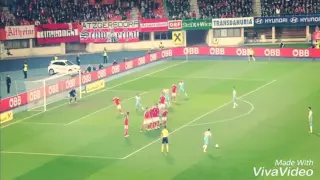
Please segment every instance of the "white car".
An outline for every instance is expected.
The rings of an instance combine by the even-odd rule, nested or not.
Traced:
[[[53,62],[52,60],[48,67],[48,73],[51,75],[58,73],[63,74],[76,74],[80,70],[80,66],[76,65],[71,62],[67,60],[54,60]]]

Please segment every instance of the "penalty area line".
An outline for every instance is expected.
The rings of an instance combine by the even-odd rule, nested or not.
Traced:
[[[180,65],[185,63],[189,61],[184,61],[173,65],[162,68],[151,73],[148,73],[136,78],[123,82],[105,89],[88,95],[83,97],[84,98],[86,98],[102,92],[110,90],[128,83],[133,82],[140,79],[144,78],[157,73]],[[68,103],[64,103],[62,104],[49,109],[47,109],[47,111],[43,111],[32,115],[22,119],[18,120],[6,125],[0,125],[0,129],[5,128],[20,122],[26,120],[44,113],[48,111],[49,111],[59,108],[65,105],[70,104]]]
[[[186,127],[192,123],[197,121],[222,108],[226,106],[232,102],[233,101],[229,101],[218,107],[196,118],[191,121],[190,121],[184,125],[176,129],[169,134],[171,135],[176,132],[177,132],[185,127]],[[123,157],[123,159],[126,159],[132,156],[146,148],[159,141],[162,138],[159,138],[142,147]],[[271,84],[277,81],[275,80],[273,80],[245,94],[244,94],[238,98],[240,99],[249,95]]]
[[[123,158],[113,157],[96,156],[77,155],[69,154],[62,154],[48,153],[44,153],[28,152],[23,152],[7,151],[1,151],[0,153],[3,154],[8,154],[25,155],[31,155],[44,156],[48,156],[65,157],[71,157],[80,158],[97,159],[110,159],[119,160],[123,160]]]

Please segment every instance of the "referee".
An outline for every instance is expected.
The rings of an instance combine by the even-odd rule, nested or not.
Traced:
[[[161,133],[162,141],[161,153],[162,152],[164,151],[164,147],[166,144],[166,149],[168,154],[169,152],[169,147],[168,140],[169,132],[166,127],[165,125]]]

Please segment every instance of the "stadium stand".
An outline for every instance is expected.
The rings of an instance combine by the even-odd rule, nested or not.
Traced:
[[[12,14],[8,13],[1,12],[1,23],[13,25],[39,24],[62,23],[70,22],[87,21],[117,20],[125,20],[130,19],[130,14],[131,4],[127,1],[121,1],[121,5],[119,6],[116,5],[116,0],[76,0],[78,1],[70,0],[61,1],[53,0],[17,0],[15,1],[9,1],[9,9]]]
[[[199,0],[198,3],[200,15],[200,18],[204,19],[209,18],[223,18],[242,17],[248,17],[252,14],[253,10],[252,5],[252,0]]]
[[[304,15],[320,13],[320,1],[318,0],[261,0],[261,12],[262,16],[271,16],[290,15]]]
[[[139,9],[139,19],[144,18],[148,19],[149,18],[160,18],[164,17],[165,13],[164,12],[163,5],[163,1],[161,0],[139,0],[137,6]]]
[[[190,8],[190,4],[188,0],[166,0],[166,4],[169,18],[174,19],[191,19],[192,17],[192,13]]]

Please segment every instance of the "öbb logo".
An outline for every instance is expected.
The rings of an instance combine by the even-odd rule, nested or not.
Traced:
[[[50,85],[48,88],[48,94],[50,95],[55,94],[59,92],[59,84],[57,83],[53,85]]]
[[[292,53],[293,56],[296,57],[309,57],[310,55],[310,53],[308,49],[303,50],[305,49],[294,49]]]
[[[265,49],[264,51],[264,55],[268,57],[279,57],[281,54],[280,49]]]
[[[195,47],[191,47],[189,48],[184,48],[184,55],[198,55],[199,53],[199,48]]]
[[[28,93],[28,101],[30,102],[38,100],[41,98],[41,93],[40,89],[35,89],[37,90],[31,91]]]
[[[113,66],[112,67],[112,74],[115,74],[120,72],[120,66],[119,65],[115,65]]]
[[[15,97],[11,97],[9,100],[9,104],[10,108],[14,108],[20,106],[21,104],[21,96],[13,96]]]
[[[125,63],[125,69],[128,70],[133,68],[133,62],[131,61],[129,61]]]
[[[100,69],[97,73],[98,79],[105,78],[107,75],[106,71],[103,69],[101,71]]]
[[[210,48],[210,55],[225,55],[225,49],[223,48]]]
[[[91,74],[86,74],[82,76],[82,84],[86,84],[90,82],[91,82]]]
[[[139,65],[144,65],[145,63],[145,57],[140,57],[138,60],[138,65],[141,66]]]

